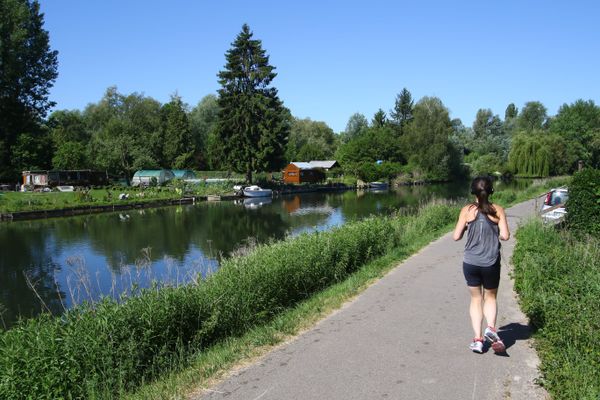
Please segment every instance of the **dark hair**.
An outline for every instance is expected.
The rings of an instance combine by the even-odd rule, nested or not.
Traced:
[[[489,201],[489,197],[494,191],[492,184],[492,181],[490,177],[476,177],[471,184],[471,194],[476,195],[478,201],[476,205],[479,211],[487,215],[492,215],[490,216],[496,217],[496,211],[492,205]]]

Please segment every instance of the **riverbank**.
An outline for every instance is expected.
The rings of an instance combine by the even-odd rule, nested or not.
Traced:
[[[207,191],[206,195],[186,194],[176,188],[148,188],[144,190],[127,189],[119,190],[95,190],[83,192],[59,193],[54,192],[46,193],[34,193],[4,192],[0,200],[0,221],[22,220],[59,217],[146,208],[174,205],[191,204],[206,201],[228,201],[244,198],[235,194],[228,188],[221,185]],[[340,191],[356,189],[352,186],[340,185],[281,185],[272,187],[275,196],[302,193]]]

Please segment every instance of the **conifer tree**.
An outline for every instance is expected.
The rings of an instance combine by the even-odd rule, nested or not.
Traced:
[[[402,92],[397,95],[394,108],[390,114],[393,120],[399,128],[401,133],[403,133],[405,128],[406,124],[412,120],[413,116],[414,104],[411,93],[405,88],[403,88]]]
[[[221,89],[219,89],[219,118],[217,126],[217,133],[225,158],[225,163],[232,169],[246,175],[246,180],[251,184],[253,172],[270,171],[283,167],[291,116],[278,97],[276,88],[270,86],[272,81],[276,77],[275,68],[269,64],[269,57],[263,48],[260,40],[252,39],[253,35],[248,25],[244,24],[241,31],[226,54],[226,68],[218,74]]]

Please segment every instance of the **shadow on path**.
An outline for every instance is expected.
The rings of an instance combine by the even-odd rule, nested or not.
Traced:
[[[532,331],[530,326],[517,323],[511,323],[500,327],[499,326],[498,333],[505,345],[507,349],[508,349],[515,344],[517,340],[526,340],[530,338]]]

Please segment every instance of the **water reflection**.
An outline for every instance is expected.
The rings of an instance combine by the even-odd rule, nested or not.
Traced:
[[[0,313],[6,325],[12,324],[18,316],[29,317],[47,309],[56,314],[78,302],[97,298],[101,295],[118,295],[135,287],[147,287],[154,280],[175,284],[184,283],[205,276],[218,268],[219,260],[250,241],[261,243],[308,231],[322,230],[373,214],[390,213],[400,208],[415,207],[434,196],[441,198],[461,198],[467,195],[467,184],[404,187],[397,190],[379,191],[319,193],[285,196],[273,199],[246,199],[240,202],[206,202],[195,205],[149,209],[46,220],[16,222],[0,224]],[[35,292],[29,288],[26,276],[35,287]]]

